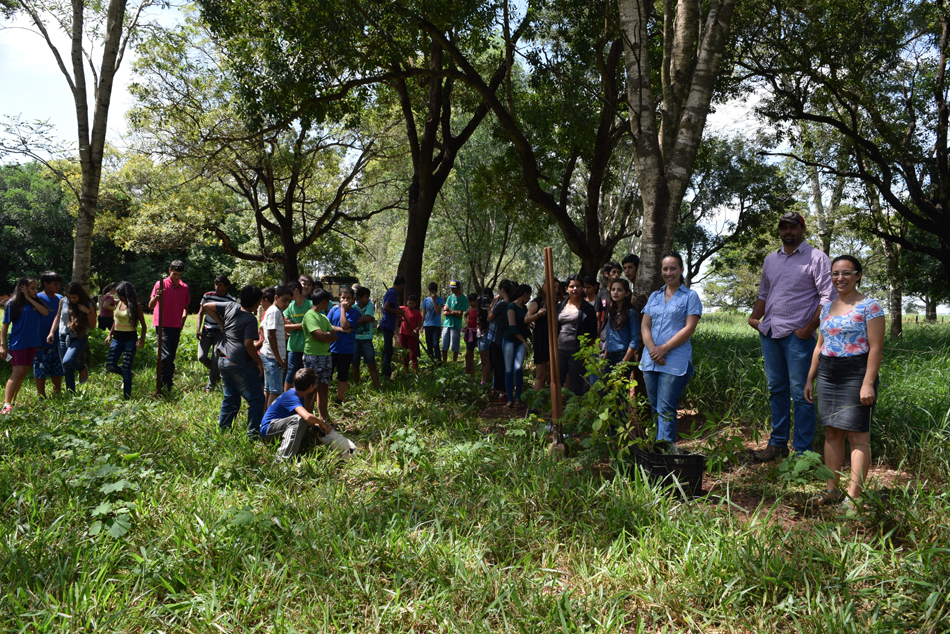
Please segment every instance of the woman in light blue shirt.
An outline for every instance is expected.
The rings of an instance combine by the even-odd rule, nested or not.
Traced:
[[[669,252],[663,255],[661,273],[667,285],[651,295],[643,311],[641,330],[646,353],[640,363],[650,406],[658,417],[657,441],[668,441],[673,448],[677,435],[677,410],[682,393],[693,374],[691,336],[695,330],[702,312],[702,304],[697,293],[684,285],[682,256],[676,252]]]

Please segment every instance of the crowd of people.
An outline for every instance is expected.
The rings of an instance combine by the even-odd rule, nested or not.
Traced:
[[[466,295],[459,280],[452,279],[444,299],[436,282],[429,283],[425,299],[410,295],[399,304],[407,280],[397,275],[377,308],[367,287],[341,287],[338,302],[308,274],[286,285],[262,289],[247,284],[234,298],[228,276],[218,275],[214,290],[203,294],[197,318],[198,361],[208,369],[207,391],[224,388],[218,427],[229,430],[245,401],[248,437],[280,441],[278,459],[293,457],[309,433],[348,459],[357,447],[333,429],[329,413],[332,382],[336,383],[334,402],[342,405],[350,382],[359,383],[364,364],[375,387],[392,377],[396,343],[402,348],[405,371],[417,371],[421,350],[437,365],[458,361],[464,344],[464,371],[479,378],[497,405],[524,409],[522,398],[526,360],[533,353],[536,389],[544,388],[550,361],[548,311],[553,311],[561,385],[578,395],[591,387],[581,349],[601,355],[609,369],[627,363],[632,377],[642,387],[657,422],[656,440],[677,453],[677,407],[694,371],[691,340],[704,310],[699,294],[685,285],[683,259],[677,252],[667,252],[660,261],[664,286],[651,294],[640,312],[634,305],[632,293],[640,262],[634,253],[603,267],[603,280],[571,274],[547,290],[508,280]],[[835,474],[842,468],[846,438],[851,446],[851,474],[846,497],[835,478],[816,502],[826,504],[859,495],[870,465],[870,418],[876,398],[884,335],[882,306],[858,291],[863,265],[850,254],[831,259],[804,241],[806,226],[802,215],[790,211],[779,218],[780,248],[765,258],[758,298],[748,322],[759,333],[770,396],[772,430],[767,448],[754,454],[762,462],[787,456],[789,439],[798,455],[813,448],[816,421],[825,427],[825,463]],[[147,328],[142,304],[133,285],[124,281],[107,288],[97,304],[80,284],[71,282],[60,295],[62,276],[48,270],[37,279],[23,277],[4,309],[0,355],[13,363],[1,413],[9,413],[31,368],[39,397],[45,398],[47,379],[59,393],[64,378],[70,392],[89,377],[81,358],[93,325],[108,331],[107,372],[121,375],[124,396],[131,397],[134,355],[145,345]],[[191,297],[183,277],[185,264],[177,259],[169,265],[168,275],[154,284],[147,305],[162,346],[158,389],[172,390],[177,352]],[[373,332],[378,328],[383,340],[381,367],[377,367]]]

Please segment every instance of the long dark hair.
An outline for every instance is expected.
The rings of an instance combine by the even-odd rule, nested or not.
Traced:
[[[614,330],[620,330],[625,327],[629,319],[630,314],[633,308],[631,298],[631,291],[627,280],[618,278],[610,281],[608,287],[607,310],[607,317],[604,322],[605,327],[609,322]],[[613,284],[622,284],[627,294],[619,305],[614,301],[610,292]]]
[[[83,337],[89,329],[88,318],[85,313],[80,310],[80,306],[89,306],[92,302],[88,294],[81,284],[77,282],[71,282],[65,287],[64,294],[67,298],[67,325],[69,329],[79,337]],[[68,295],[76,295],[79,301],[75,304],[68,301]]]
[[[546,300],[545,286],[542,284],[538,289],[537,293],[532,301],[538,304],[539,310],[545,306]]]
[[[10,315],[11,323],[17,321],[21,316],[25,306],[29,303],[25,293],[21,292],[21,287],[27,287],[33,283],[39,283],[35,278],[29,277],[22,277],[17,282],[12,296],[7,303],[10,307]]]
[[[668,251],[662,255],[661,260],[661,266],[662,264],[662,260],[671,257],[677,260],[681,270],[685,271],[684,261],[680,253],[676,251]],[[685,285],[685,277],[681,272],[680,281],[680,285]]]
[[[140,319],[141,313],[141,308],[137,299],[137,294],[133,285],[127,281],[123,281],[118,283],[115,291],[118,296],[125,298],[127,307],[129,312],[129,318],[133,328],[137,328],[136,325]]]

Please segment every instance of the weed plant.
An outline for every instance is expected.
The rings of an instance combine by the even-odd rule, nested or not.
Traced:
[[[0,418],[0,630],[12,632],[677,632],[942,632],[950,629],[950,502],[945,488],[915,484],[875,500],[870,514],[859,521],[830,517],[792,527],[775,520],[769,506],[748,517],[736,516],[729,496],[690,502],[632,477],[616,478],[547,459],[543,442],[518,419],[507,425],[511,433],[486,433],[477,413],[484,400],[475,381],[450,368],[402,374],[376,392],[365,379],[330,416],[361,448],[354,461],[341,465],[319,447],[295,463],[274,463],[275,447],[216,430],[220,395],[202,392],[207,371],[195,361],[196,341],[183,336],[174,394],[163,401],[147,399],[154,385],[154,351],[138,354],[133,401],[122,402],[120,377],[103,373],[103,351],[94,348],[91,380],[77,393],[39,402],[28,380],[14,414]],[[697,336],[697,374],[688,396],[694,405],[744,418],[762,424],[761,405],[736,398],[762,398],[755,339],[728,321],[704,318]],[[737,388],[725,399],[705,393],[712,386]],[[717,360],[704,353],[715,345],[734,354]],[[884,378],[895,383],[890,364]]]

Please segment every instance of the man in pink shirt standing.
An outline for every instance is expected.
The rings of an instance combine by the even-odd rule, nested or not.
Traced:
[[[173,378],[175,370],[175,359],[182,329],[185,323],[190,297],[188,286],[181,281],[184,269],[184,263],[178,259],[170,263],[168,277],[155,283],[148,306],[153,310],[153,327],[162,329],[162,351],[161,388],[167,391],[172,389]],[[157,309],[160,300],[162,305],[161,310]],[[159,324],[160,314],[162,320]]]
[[[768,446],[754,455],[757,460],[764,462],[788,455],[788,444],[791,428],[791,399],[794,403],[794,428],[793,447],[797,455],[812,450],[816,420],[815,407],[804,398],[804,390],[816,341],[814,333],[818,326],[822,307],[836,299],[837,293],[831,282],[831,265],[828,255],[804,242],[805,220],[798,212],[787,212],[779,219],[779,233],[783,246],[765,258],[757,301],[749,318],[749,324],[759,332],[770,395],[771,421],[772,429]]]

